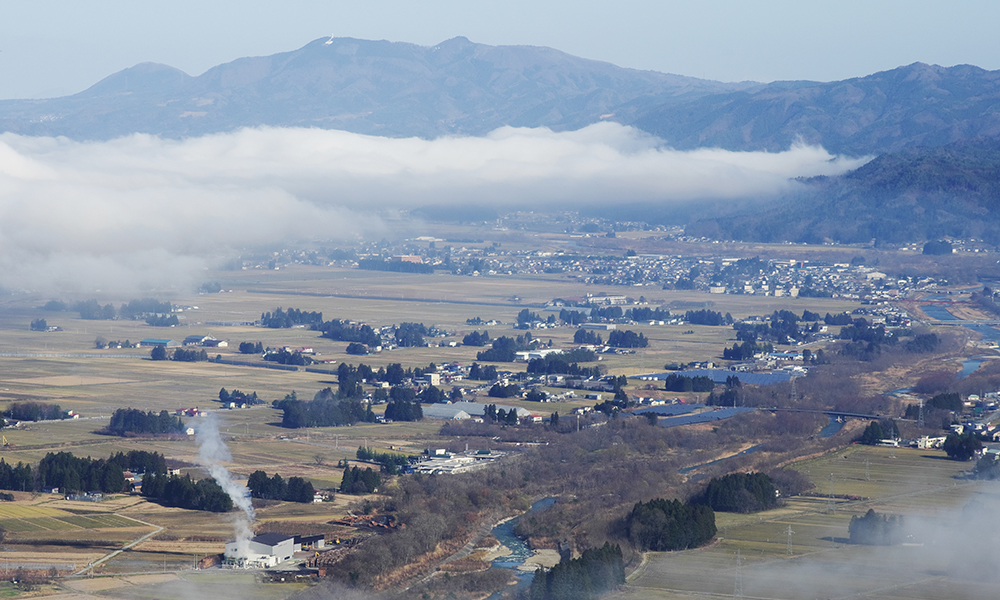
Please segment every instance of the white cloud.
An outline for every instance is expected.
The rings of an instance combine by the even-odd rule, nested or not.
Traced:
[[[37,138],[0,134],[0,276],[8,287],[85,289],[174,284],[183,273],[195,273],[209,257],[234,248],[299,239],[333,239],[381,229],[376,212],[434,204],[488,203],[497,206],[617,203],[654,200],[670,201],[767,195],[787,189],[789,177],[840,173],[864,161],[835,158],[821,148],[797,145],[781,153],[741,153],[710,149],[684,152],[661,148],[658,140],[631,128],[605,122],[572,132],[555,133],[545,129],[501,128],[482,138],[449,137],[432,140],[379,138],[332,130],[261,128],[180,140],[134,135],[105,142],[77,142],[62,138]]]

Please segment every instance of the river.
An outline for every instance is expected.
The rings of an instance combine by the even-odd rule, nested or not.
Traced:
[[[548,497],[534,503],[528,511],[520,516],[505,521],[495,526],[492,531],[493,536],[497,539],[500,544],[510,550],[510,554],[495,559],[491,562],[494,567],[513,569],[518,579],[517,589],[522,589],[529,585],[533,576],[532,572],[519,571],[518,569],[533,553],[526,543],[514,534],[514,529],[521,518],[525,516],[537,513],[542,511],[555,503],[556,497]],[[487,599],[499,598],[500,591]]]
[[[504,546],[510,550],[511,554],[495,559],[492,564],[498,567],[516,569],[521,565],[532,555],[532,551],[525,542],[514,534],[514,529],[523,516],[538,513],[555,503],[556,497],[548,497],[534,503],[528,511],[522,515],[503,522],[494,527],[492,531],[495,538]]]
[[[962,323],[962,326],[980,334],[982,341],[1000,342],[1000,330],[988,325],[977,323]],[[961,321],[943,306],[930,305],[921,308],[928,317],[941,321]],[[993,357],[985,356],[973,357],[962,362],[962,369],[957,376],[959,379],[963,379],[978,369],[984,360]]]

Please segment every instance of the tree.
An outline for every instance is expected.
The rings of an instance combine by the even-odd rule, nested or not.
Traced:
[[[115,410],[105,431],[114,435],[123,436],[134,434],[159,434],[176,433],[184,431],[184,425],[180,418],[172,416],[164,409],[158,414],[151,411],[145,412],[138,409],[127,408]]]
[[[511,384],[505,385],[498,383],[491,387],[487,394],[491,397],[508,398],[521,395],[521,388],[516,384]]]
[[[956,393],[942,393],[936,395],[929,400],[927,404],[931,407],[956,412],[961,412],[963,408],[963,404],[960,394]]]
[[[854,544],[879,545],[891,545],[900,543],[904,538],[904,523],[902,517],[882,515],[870,508],[864,517],[852,516],[849,526],[849,534],[850,542]]]
[[[47,331],[48,327],[46,320],[42,318],[31,320],[30,327],[30,331]]]
[[[608,344],[609,346],[621,348],[644,348],[648,346],[648,340],[641,332],[637,334],[633,331],[629,330],[614,330],[609,333]]]
[[[877,445],[882,439],[897,439],[899,435],[898,428],[893,420],[890,419],[882,421],[872,421],[865,429],[859,441],[863,444],[872,445]]]
[[[157,361],[166,360],[168,359],[165,347],[161,345],[158,345],[153,347],[150,354],[151,360]]]
[[[733,473],[720,478],[712,478],[702,496],[702,501],[716,511],[746,513],[761,511],[776,507],[777,503],[776,489],[768,475],[761,473]]]
[[[922,253],[925,255],[945,255],[953,253],[953,246],[950,242],[943,240],[938,240],[936,241],[930,241],[924,244]]]
[[[381,478],[380,474],[369,467],[362,470],[356,466],[354,467],[345,467],[340,488],[340,492],[352,494],[364,494],[376,492],[381,484]]]
[[[584,550],[579,558],[562,560],[548,571],[540,568],[535,572],[528,591],[528,599],[533,600],[595,600],[604,593],[625,583],[624,564],[620,547],[606,542],[602,548],[591,548]]]
[[[961,461],[967,461],[974,457],[982,448],[982,443],[973,432],[968,432],[961,435],[954,433],[948,435],[943,445],[943,448],[949,457]]]
[[[484,330],[483,333],[473,332],[464,336],[462,343],[468,346],[484,346],[490,339],[488,332]]]
[[[447,398],[444,392],[435,386],[431,385],[426,388],[419,393],[420,402],[430,404],[446,402]]]
[[[662,551],[682,550],[701,546],[712,540],[716,533],[715,516],[712,507],[702,504],[683,504],[677,500],[656,499],[645,503],[639,502],[634,506],[625,523],[626,534],[630,542],[639,550]]]
[[[368,348],[363,344],[356,342],[350,342],[346,348],[346,353],[353,355],[367,355],[369,352]]]

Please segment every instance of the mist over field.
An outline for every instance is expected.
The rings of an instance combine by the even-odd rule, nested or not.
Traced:
[[[78,142],[63,138],[0,135],[0,276],[6,288],[45,291],[133,290],[190,285],[202,269],[238,249],[295,240],[346,240],[385,232],[377,212],[428,205],[488,205],[494,207],[566,207],[653,200],[663,202],[769,196],[787,190],[795,176],[836,175],[861,165],[865,160],[834,157],[820,147],[797,145],[783,152],[736,152],[712,149],[677,151],[662,147],[659,140],[625,125],[602,123],[571,132],[504,127],[484,137],[445,137],[432,140],[383,138],[338,131],[311,129],[258,128],[177,141],[139,134],[104,142]]]

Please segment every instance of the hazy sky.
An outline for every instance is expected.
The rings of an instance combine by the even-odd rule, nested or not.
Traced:
[[[949,66],[966,63],[989,69],[1000,69],[1000,38],[994,31],[1000,19],[1000,2],[984,0],[957,2],[906,0],[812,2],[800,0],[725,1],[621,0],[614,2],[587,0],[348,0],[304,0],[281,3],[257,0],[173,1],[169,2],[36,0],[0,3],[0,98],[52,97],[78,92],[110,74],[143,61],[166,63],[195,76],[217,64],[245,56],[269,54],[296,49],[317,38],[328,35],[410,42],[429,46],[461,34],[479,43],[542,45],[624,66],[727,81],[792,79],[833,80],[859,76],[919,61]]]

